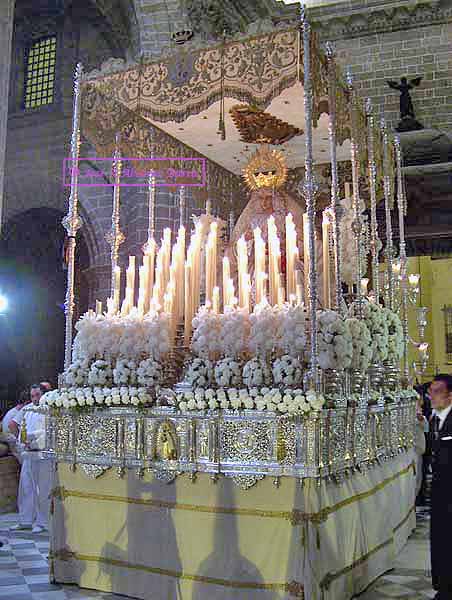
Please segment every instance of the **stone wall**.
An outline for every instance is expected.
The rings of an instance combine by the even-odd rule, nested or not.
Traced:
[[[336,45],[338,62],[345,68],[350,65],[360,96],[372,98],[375,106],[384,106],[385,117],[393,127],[399,121],[399,92],[390,89],[387,84],[388,79],[398,81],[402,75],[411,78],[418,76],[423,77],[420,87],[413,89],[412,94],[416,117],[425,127],[443,130],[452,130],[452,23],[427,26],[400,31],[372,34],[348,40],[337,40]]]
[[[324,6],[314,7],[309,13],[323,41],[332,41],[337,49],[337,60],[344,70],[349,66],[361,97],[370,97],[377,107],[382,106],[387,120],[394,127],[399,119],[399,93],[389,88],[387,84],[388,79],[398,81],[403,75],[410,79],[419,76],[423,77],[420,87],[413,90],[412,95],[416,117],[427,128],[452,130],[452,4],[451,0],[413,2],[406,0],[395,2],[388,0],[350,0]]]

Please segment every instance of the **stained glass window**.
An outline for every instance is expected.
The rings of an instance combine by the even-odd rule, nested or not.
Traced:
[[[26,58],[26,67],[25,71],[26,75],[25,88],[25,108],[35,108],[53,103],[54,97],[55,70],[56,60],[56,37],[52,36],[38,40],[29,48]]]

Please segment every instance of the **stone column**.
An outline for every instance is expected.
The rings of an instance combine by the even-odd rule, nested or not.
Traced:
[[[11,57],[11,47],[13,27],[15,0],[1,0],[0,5],[0,230],[1,232],[4,183],[6,142],[7,134],[8,107]]]

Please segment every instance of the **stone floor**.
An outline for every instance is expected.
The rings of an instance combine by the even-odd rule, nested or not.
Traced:
[[[50,585],[48,581],[48,564],[47,559],[49,547],[48,536],[44,534],[34,535],[29,532],[10,532],[9,527],[17,522],[15,514],[0,515],[0,538],[5,544],[0,550],[0,600],[120,600],[123,596],[78,589],[74,586]],[[406,546],[398,558],[394,570],[381,577],[356,599],[359,600],[376,600],[391,599],[422,600],[434,597],[429,577],[429,543],[428,538],[429,516],[428,509],[417,509],[417,527]]]

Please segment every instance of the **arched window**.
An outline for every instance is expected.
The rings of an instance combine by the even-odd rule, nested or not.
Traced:
[[[26,53],[25,78],[25,94],[24,103],[26,109],[35,108],[53,103],[54,99],[55,70],[56,64],[56,36],[49,36],[41,39],[33,43]]]

